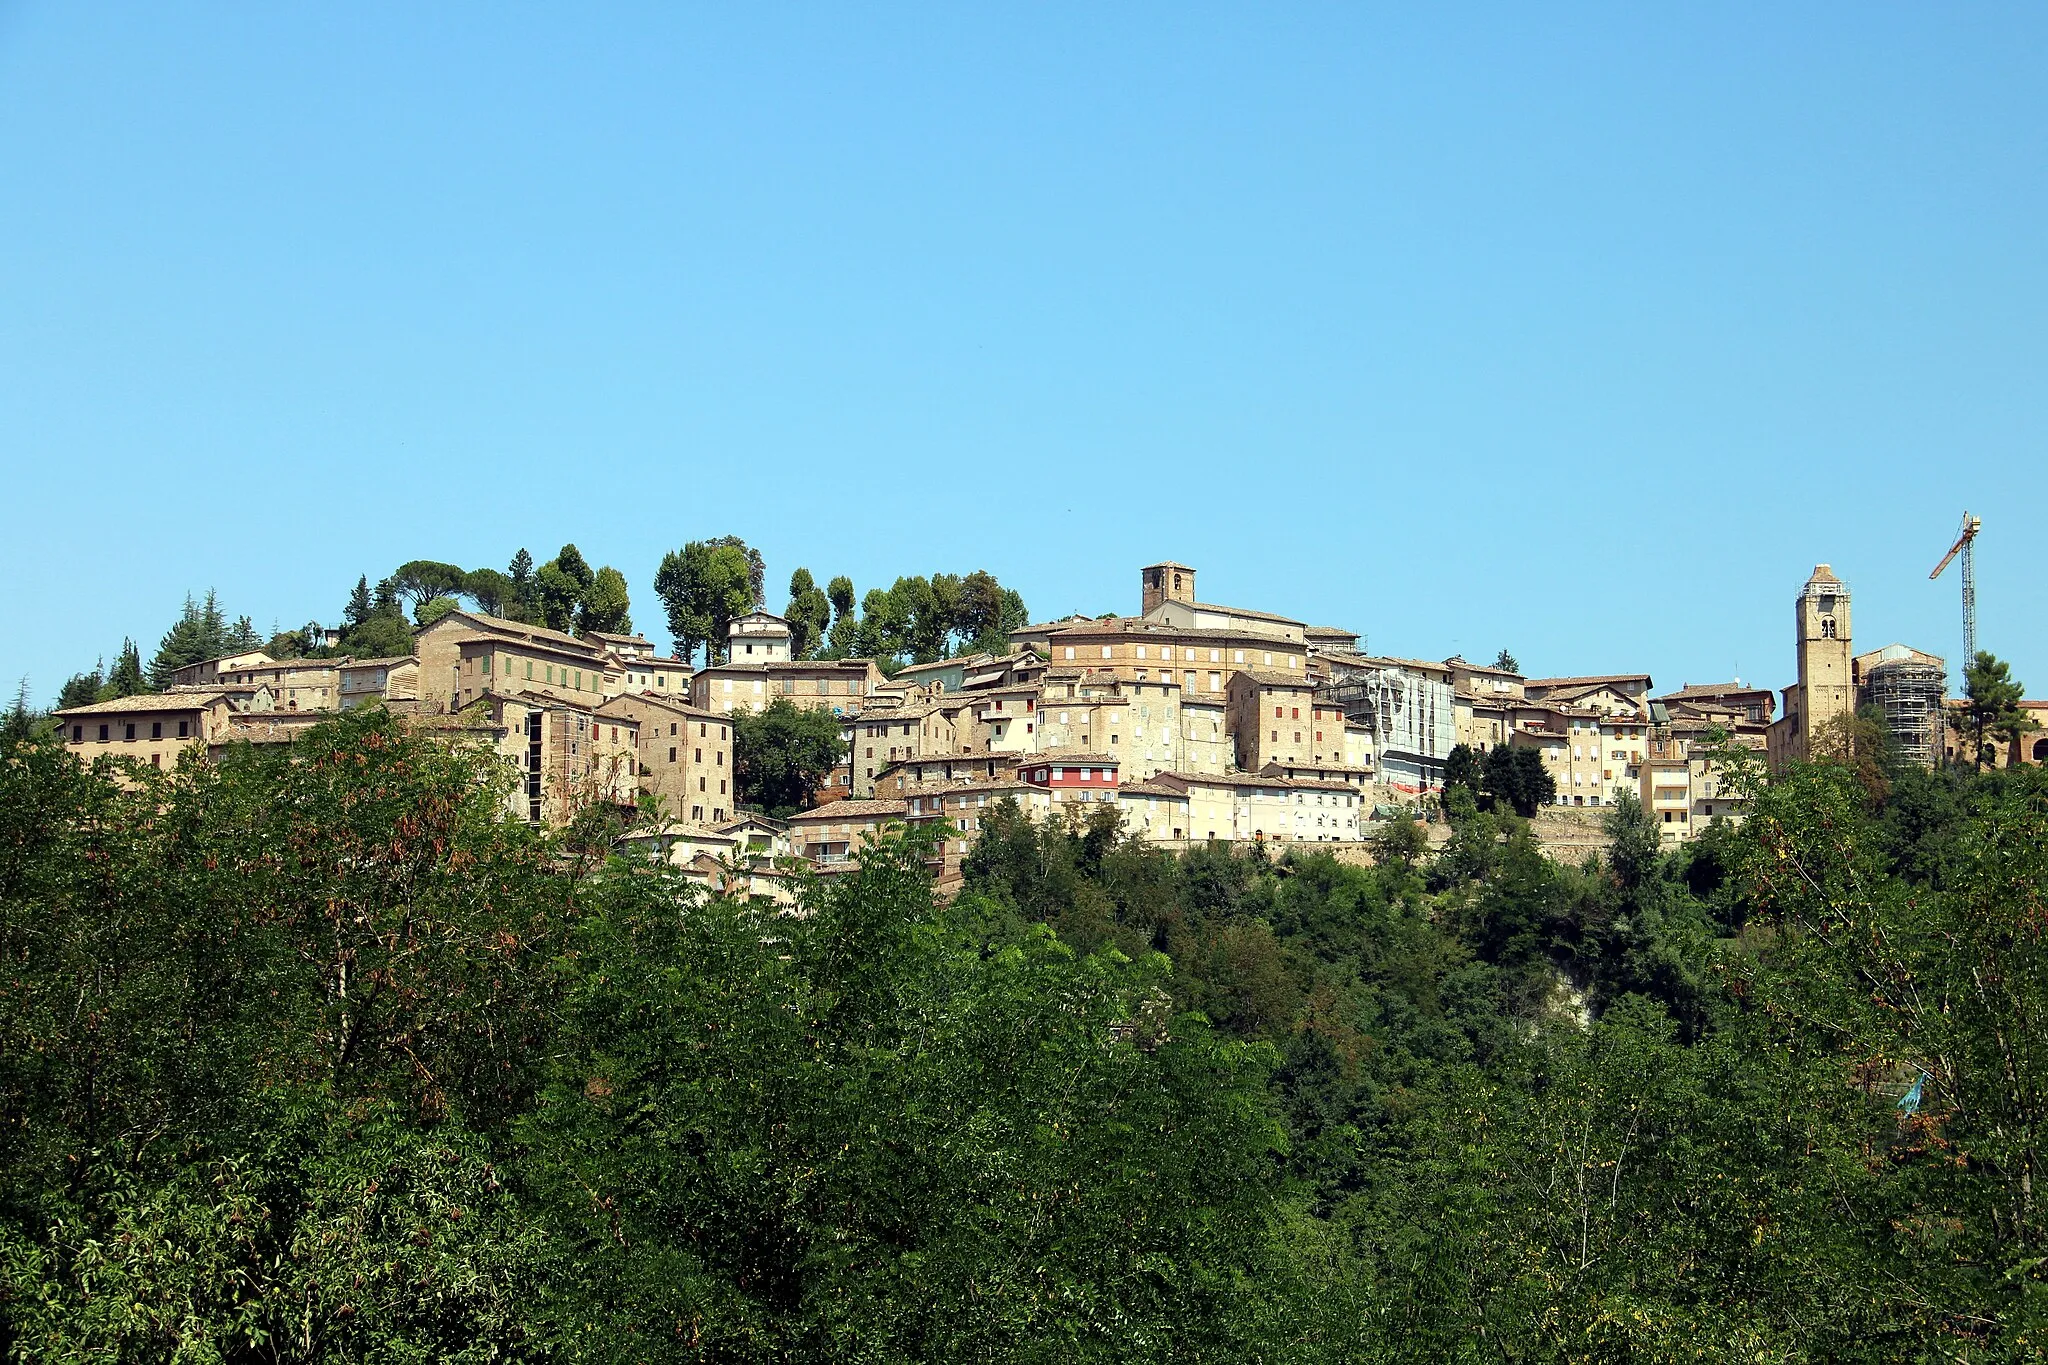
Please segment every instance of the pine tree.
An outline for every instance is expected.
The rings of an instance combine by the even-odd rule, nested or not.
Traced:
[[[149,689],[144,677],[139,651],[132,639],[125,638],[116,663],[99,692],[99,700],[111,700],[143,693]]]
[[[61,689],[57,704],[59,709],[90,704],[98,700],[100,691],[104,684],[103,661],[98,661],[90,672],[73,675]]]
[[[362,575],[350,595],[349,601],[343,612],[343,623],[345,628],[360,626],[369,620],[374,610],[371,594],[366,575]]]
[[[17,741],[24,741],[33,737],[37,722],[42,718],[30,707],[30,694],[28,679],[24,677],[20,680],[14,700],[0,724],[0,736]]]
[[[196,604],[188,594],[179,619],[164,636],[148,668],[149,687],[159,690],[169,686],[177,669],[229,653],[226,628],[214,593],[209,590],[203,606]]]

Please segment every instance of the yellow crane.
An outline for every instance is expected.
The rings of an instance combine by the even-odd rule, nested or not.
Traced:
[[[1961,567],[1964,650],[1963,669],[1973,665],[1976,657],[1976,615],[1973,549],[1974,540],[1981,529],[1981,520],[1965,511],[1957,538],[1930,574],[1930,580],[1936,579],[1961,554]]]

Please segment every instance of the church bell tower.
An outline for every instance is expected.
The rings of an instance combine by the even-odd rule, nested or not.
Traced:
[[[1850,593],[1846,585],[1824,564],[1816,567],[1797,598],[1797,672],[1803,713],[1800,740],[1802,755],[1810,750],[1811,735],[1834,720],[1854,714],[1855,698],[1852,670]]]

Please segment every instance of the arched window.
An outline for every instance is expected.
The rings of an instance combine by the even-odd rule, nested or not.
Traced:
[[[1829,639],[1836,638],[1836,627],[1833,618],[1827,617],[1822,619],[1821,626],[1821,637]]]

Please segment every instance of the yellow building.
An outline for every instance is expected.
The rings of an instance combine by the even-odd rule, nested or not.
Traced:
[[[660,800],[669,819],[699,824],[726,820],[737,807],[733,761],[732,724],[729,717],[699,709],[675,698],[646,692],[626,692],[605,701],[594,710],[599,720],[628,719],[636,725],[637,787]]]
[[[741,709],[760,710],[780,696],[799,708],[825,710],[839,716],[859,716],[871,703],[873,691],[886,681],[872,660],[787,661],[716,664],[697,671],[691,682],[691,703],[701,708],[725,714]]]
[[[245,705],[252,694],[211,687],[193,687],[133,696],[61,709],[54,713],[67,749],[87,764],[102,756],[128,757],[154,768],[174,767],[180,755],[188,748],[204,749],[226,735],[241,700]],[[258,692],[260,707],[269,708],[268,692]]]
[[[574,636],[542,627],[459,610],[451,611],[415,634],[415,656],[419,661],[419,694],[424,706],[441,711],[458,710],[491,691],[508,696],[528,691],[574,705],[592,707],[623,689],[623,667],[607,649]]]

